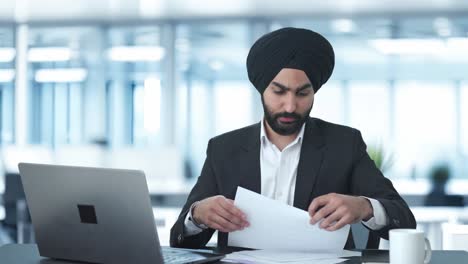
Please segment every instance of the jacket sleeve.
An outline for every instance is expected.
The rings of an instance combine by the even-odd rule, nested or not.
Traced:
[[[381,238],[388,239],[390,229],[401,228],[416,228],[415,218],[406,203],[394,188],[390,180],[385,177],[380,170],[376,167],[374,162],[369,156],[366,150],[366,145],[359,131],[355,129],[353,155],[352,177],[351,184],[351,192],[356,195],[360,195],[372,198],[378,200],[384,208],[388,217],[388,225],[381,229],[375,231],[371,230],[371,232],[376,232]]]
[[[208,241],[209,241],[215,230],[210,228],[204,230],[200,233],[190,236],[184,236],[184,222],[190,208],[193,203],[218,194],[218,188],[212,165],[212,145],[210,139],[206,152],[207,156],[203,166],[202,171],[195,185],[191,191],[183,208],[176,222],[171,229],[170,236],[170,246],[173,247],[196,248],[201,248],[205,246]]]

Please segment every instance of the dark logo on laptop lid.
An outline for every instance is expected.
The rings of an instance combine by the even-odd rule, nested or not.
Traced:
[[[97,219],[95,209],[93,205],[81,205],[79,204],[77,205],[81,222],[81,223],[92,224],[97,224]]]

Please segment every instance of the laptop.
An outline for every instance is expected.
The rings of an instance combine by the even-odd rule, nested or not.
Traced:
[[[19,169],[40,255],[49,258],[96,263],[146,263],[202,263],[215,262],[222,259],[224,255],[206,253],[165,247],[161,248],[158,237],[147,185],[144,172],[136,170],[130,170],[20,163]]]

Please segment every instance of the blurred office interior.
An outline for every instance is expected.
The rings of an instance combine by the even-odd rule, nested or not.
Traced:
[[[311,115],[325,120],[358,128],[362,133],[372,155],[413,209],[419,225],[431,235],[435,248],[443,248],[443,225],[468,223],[468,211],[464,206],[468,192],[468,2],[462,0],[416,1],[331,0],[327,1],[294,0],[286,1],[249,0],[231,1],[197,0],[40,0],[2,0],[0,4],[0,144],[3,176],[0,181],[1,204],[0,215],[3,225],[15,229],[1,233],[0,241],[27,242],[33,240],[17,228],[27,224],[17,166],[19,161],[140,169],[146,172],[161,241],[168,242],[168,231],[203,165],[207,142],[213,136],[260,121],[263,115],[259,94],[248,81],[245,62],[249,48],[258,37],[272,30],[288,26],[308,28],[321,33],[330,40],[336,52],[336,67],[330,80],[317,94]],[[444,184],[448,199],[435,204],[425,197],[436,189],[433,184]]]

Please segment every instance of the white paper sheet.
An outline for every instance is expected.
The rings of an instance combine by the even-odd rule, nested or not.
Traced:
[[[258,259],[269,261],[277,261],[281,262],[300,261],[316,260],[327,259],[335,259],[349,257],[357,256],[361,256],[361,252],[342,250],[341,252],[331,253],[322,253],[300,252],[294,251],[272,250],[248,250],[232,253],[244,256],[249,256]]]
[[[308,222],[310,218],[308,212],[296,208],[275,200],[270,199],[266,197],[241,187],[238,188],[234,204],[245,213],[250,224],[251,225],[243,230],[229,233],[228,240],[228,246],[244,247],[258,249],[275,249],[287,251],[326,252],[342,252],[347,239],[350,227],[349,225],[333,232],[324,230],[319,228],[319,224],[312,225]]]
[[[243,263],[281,263],[285,264],[300,263],[338,263],[343,261],[345,257],[361,256],[360,252],[351,251],[343,250],[342,252],[332,253],[314,253],[298,252],[290,251],[268,250],[254,250],[252,251],[241,251],[232,253],[227,255],[223,261],[235,261]]]
[[[259,260],[254,259],[250,259],[240,258],[242,259],[235,258],[233,259],[229,258],[227,259],[226,258],[222,259],[223,262],[227,262],[239,264],[291,264],[302,264],[306,263],[321,264],[336,264],[341,263],[346,261],[348,259],[330,259],[318,260],[314,260],[307,262],[287,262],[267,261],[267,262]]]

